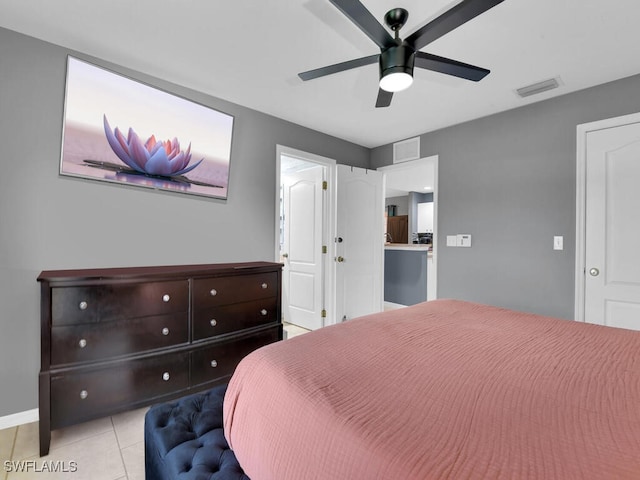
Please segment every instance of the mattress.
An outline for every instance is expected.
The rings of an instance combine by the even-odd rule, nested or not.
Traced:
[[[580,323],[454,300],[439,300],[397,310],[366,316],[264,347],[243,358],[231,379],[224,401],[224,433],[242,468],[252,480],[463,479],[640,479],[640,332]]]

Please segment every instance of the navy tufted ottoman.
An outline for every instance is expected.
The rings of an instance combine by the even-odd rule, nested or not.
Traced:
[[[193,394],[171,402],[154,406],[145,415],[145,464],[146,480],[249,480],[239,465],[234,454],[230,449],[224,437],[223,429],[222,410],[223,400],[227,385],[225,384],[201,393]]]

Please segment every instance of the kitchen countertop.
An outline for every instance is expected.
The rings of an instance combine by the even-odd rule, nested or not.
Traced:
[[[431,245],[427,244],[414,244],[392,243],[385,243],[385,250],[397,250],[420,251],[431,251]]]

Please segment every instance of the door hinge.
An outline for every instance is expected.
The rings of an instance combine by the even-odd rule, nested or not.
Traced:
[[[323,245],[322,248],[322,252],[323,254],[327,254],[328,251],[327,246]]]
[[[328,188],[328,183],[327,181],[323,181],[322,184],[322,188],[323,190],[327,190]]]
[[[321,316],[322,318],[326,318],[326,311],[324,308],[321,312]]]

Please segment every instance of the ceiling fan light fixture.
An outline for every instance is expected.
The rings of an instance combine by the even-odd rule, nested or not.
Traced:
[[[407,89],[413,82],[414,53],[413,49],[403,45],[388,48],[380,54],[380,78],[379,87],[388,92],[398,92]]]
[[[382,90],[389,92],[398,92],[407,89],[413,82],[413,77],[409,74],[400,70],[399,72],[388,72],[380,79],[379,86]]]

